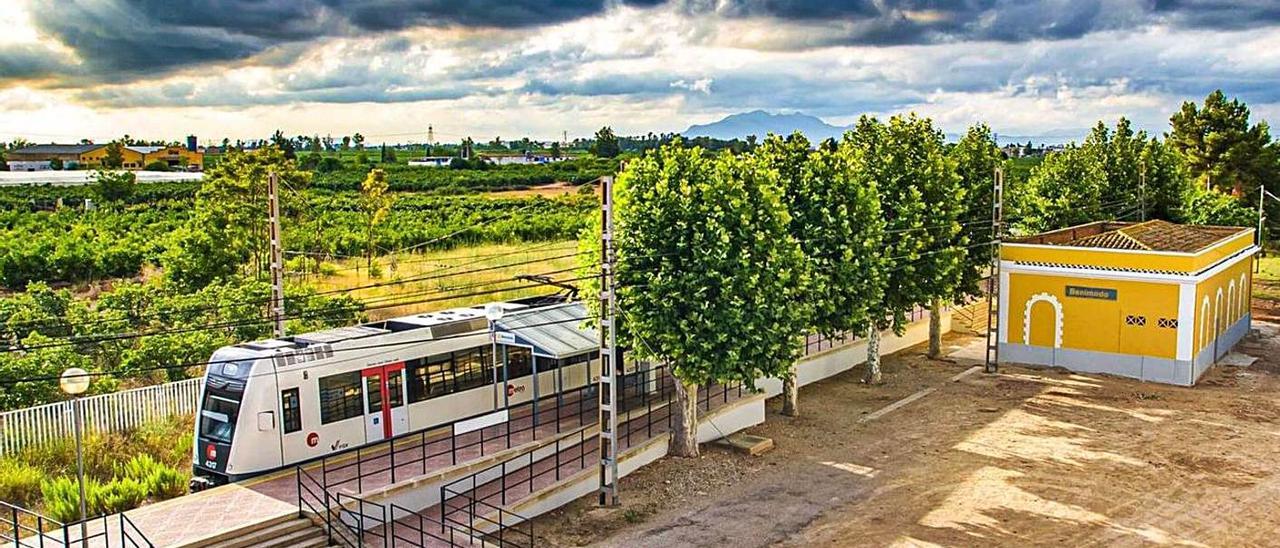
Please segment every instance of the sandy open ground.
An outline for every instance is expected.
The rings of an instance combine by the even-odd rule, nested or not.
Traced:
[[[534,527],[544,545],[671,546],[954,546],[1101,545],[1280,546],[1280,374],[1280,347],[1274,326],[1260,325],[1270,336],[1250,336],[1238,350],[1264,358],[1248,367],[1217,366],[1195,388],[1180,388],[1109,377],[1076,375],[1060,371],[1007,367],[998,375],[973,374],[951,382],[970,362],[926,360],[917,347],[886,359],[886,385],[871,387],[858,383],[859,369],[803,389],[801,418],[778,416],[778,401],[770,401],[768,421],[749,433],[774,438],[778,448],[760,457],[747,457],[708,447],[701,459],[666,459],[623,479],[623,507],[598,510],[586,499],[539,519]],[[866,414],[928,386],[938,390],[877,420],[861,421]],[[950,350],[980,342],[972,337],[949,337]]]

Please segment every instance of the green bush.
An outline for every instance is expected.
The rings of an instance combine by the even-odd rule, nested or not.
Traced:
[[[118,478],[108,483],[100,486],[90,499],[90,513],[95,515],[102,514],[113,514],[126,511],[140,506],[148,497],[147,487],[143,482],[130,478]]]
[[[81,519],[79,506],[80,496],[79,487],[75,477],[63,476],[55,479],[42,482],[41,488],[43,503],[43,514],[55,520],[65,523],[75,522]],[[93,514],[94,498],[100,489],[100,484],[91,477],[86,477],[85,485],[86,495],[86,501],[89,513]]]
[[[41,470],[26,463],[7,458],[0,460],[0,499],[30,509],[41,497],[41,485],[45,480],[45,475]]]

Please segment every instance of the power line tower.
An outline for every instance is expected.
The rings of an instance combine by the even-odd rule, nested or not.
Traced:
[[[618,489],[617,436],[617,365],[614,358],[620,358],[620,353],[615,353],[616,343],[616,319],[617,311],[614,263],[616,256],[613,245],[613,201],[612,197],[613,177],[605,176],[600,178],[602,195],[602,219],[600,307],[600,372],[598,384],[599,436],[599,505],[617,505],[619,501]]]
[[[272,282],[271,293],[270,311],[274,326],[274,333],[277,338],[285,337],[283,270],[279,208],[278,175],[272,171],[268,178],[268,227],[271,282]]]
[[[992,237],[987,296],[988,303],[988,323],[986,337],[985,373],[997,373],[999,360],[1000,308],[1001,277],[1000,258],[1000,244],[1003,233],[1003,195],[1004,177],[1002,167],[997,166],[993,172],[992,216]]]

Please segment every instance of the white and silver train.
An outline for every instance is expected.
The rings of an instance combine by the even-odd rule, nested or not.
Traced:
[[[584,386],[598,374],[598,341],[596,332],[579,325],[587,313],[580,303],[540,298],[428,313],[221,348],[214,352],[208,365],[197,414],[193,455],[193,489],[244,479],[362,445],[449,422]],[[485,310],[502,318],[490,322]]]

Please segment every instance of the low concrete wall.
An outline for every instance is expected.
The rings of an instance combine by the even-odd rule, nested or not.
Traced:
[[[865,340],[859,340],[851,344],[831,349],[802,358],[797,364],[797,383],[802,386],[837,375],[865,362],[867,351],[867,344]],[[897,336],[890,330],[881,333],[880,355],[887,355],[915,345],[927,342],[929,330],[927,318],[912,323],[907,326],[902,336]],[[779,395],[782,391],[782,383],[780,379],[765,378],[757,381],[757,387],[770,397]],[[941,318],[941,330],[945,334],[951,331],[952,316],[950,311],[944,311]]]

